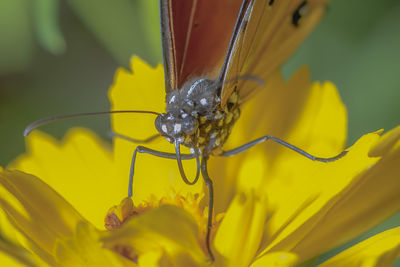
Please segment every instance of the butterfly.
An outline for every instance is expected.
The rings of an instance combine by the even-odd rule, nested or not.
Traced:
[[[177,160],[179,170],[182,178],[186,184],[192,185],[197,182],[201,174],[208,188],[209,202],[206,246],[211,259],[214,259],[210,244],[210,232],[212,225],[214,189],[212,181],[207,170],[207,162],[211,156],[231,156],[242,152],[264,141],[271,140],[287,147],[310,159],[325,162],[333,161],[345,155],[346,150],[333,158],[322,158],[316,157],[280,139],[266,135],[228,151],[224,151],[223,147],[235,123],[239,119],[241,106],[250,98],[263,88],[271,76],[293,53],[299,45],[313,29],[323,16],[328,0],[160,0],[161,32],[165,76],[166,106],[165,113],[136,110],[78,114],[44,119],[29,125],[25,132],[25,136],[36,127],[52,121],[80,116],[89,116],[97,114],[122,113],[148,113],[156,115],[155,124],[158,134],[140,142],[146,143],[162,136],[175,145],[175,154],[158,151],[140,145],[134,150],[129,178],[128,197],[133,195],[133,180],[135,163],[138,153],[145,153],[164,158]],[[197,171],[194,179],[187,179],[181,160],[196,159]],[[191,154],[183,154],[180,149],[181,145],[190,148]],[[140,141],[115,133],[114,137],[119,137],[136,142]]]
[[[197,182],[199,171],[193,181],[188,180],[183,169],[181,161],[180,144],[191,148],[193,156],[197,157],[197,163],[209,191],[209,204],[207,246],[211,259],[210,239],[213,205],[213,188],[212,181],[207,172],[207,161],[211,155],[230,156],[246,150],[254,145],[269,139],[279,143],[314,160],[331,161],[341,157],[344,153],[329,159],[317,158],[277,138],[270,136],[264,136],[229,151],[221,150],[226,141],[236,120],[239,119],[241,105],[263,88],[272,74],[288,59],[303,40],[312,30],[322,17],[328,0],[220,0],[216,1],[198,0],[160,0],[162,44],[165,74],[166,102],[166,113],[160,114],[156,120],[156,127],[160,134],[175,145],[176,154],[170,156],[177,159],[181,175],[186,183],[191,184]],[[199,167],[199,155],[202,161]]]

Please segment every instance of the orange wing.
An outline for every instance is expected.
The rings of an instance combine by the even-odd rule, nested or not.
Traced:
[[[167,92],[181,87],[189,78],[207,75],[211,78],[216,76],[222,65],[235,24],[236,18],[239,12],[242,0],[160,0],[161,16],[161,24],[163,55],[165,71],[166,89]]]
[[[242,75],[249,75],[257,77],[268,83],[269,76],[278,69],[293,53],[300,44],[309,34],[323,16],[328,0],[311,0],[307,1],[301,0],[250,0],[250,2],[245,10],[241,10],[239,17],[240,23],[237,24],[235,30],[236,35],[232,40],[229,47],[227,58],[221,71],[219,79],[223,82],[223,86],[221,94],[222,102],[222,106],[224,106],[232,92],[237,88],[242,102],[249,98],[256,90],[263,88],[253,81],[245,80],[239,80],[232,82]]]

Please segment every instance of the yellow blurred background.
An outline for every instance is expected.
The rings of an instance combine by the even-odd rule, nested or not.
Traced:
[[[154,66],[161,61],[161,50],[158,11],[158,0],[21,0],[0,0],[0,166],[5,166],[11,160],[24,151],[23,129],[28,123],[44,117],[74,113],[109,110],[107,91],[112,82],[115,71],[120,66],[127,67],[131,54],[139,55]],[[313,80],[331,80],[336,84],[348,109],[349,119],[349,146],[362,134],[382,128],[389,130],[400,123],[400,18],[400,0],[333,0],[329,5],[326,17],[295,55],[283,68],[286,78],[303,63],[310,66]],[[42,129],[60,138],[69,127],[80,125],[91,128],[104,138],[108,138],[109,121],[107,116],[103,117],[60,122]],[[363,237],[400,224],[400,213]]]

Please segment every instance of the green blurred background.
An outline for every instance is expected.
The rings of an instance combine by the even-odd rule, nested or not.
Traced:
[[[130,55],[137,54],[155,66],[161,59],[158,11],[158,0],[9,0],[0,0],[0,165],[5,166],[11,160],[24,151],[23,129],[30,122],[48,116],[82,112],[108,110],[107,91],[112,82],[115,71],[119,66],[128,67]],[[381,128],[390,129],[400,124],[400,19],[400,0],[333,0],[329,6],[327,16],[283,69],[286,77],[301,65],[309,64],[313,80],[332,80],[338,87],[349,112],[349,145],[361,135]],[[58,137],[62,136],[69,127],[80,125],[91,128],[105,138],[110,125],[107,116],[63,122],[44,127],[44,130]],[[400,224],[400,214],[398,214],[361,238]]]

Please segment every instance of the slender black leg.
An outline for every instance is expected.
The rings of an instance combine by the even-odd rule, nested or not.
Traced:
[[[120,138],[126,140],[130,142],[137,143],[149,143],[161,136],[160,134],[156,134],[149,137],[145,139],[135,139],[122,134],[117,133],[109,130],[108,135],[111,138]]]
[[[260,143],[270,140],[280,144],[300,154],[305,157],[314,161],[327,162],[331,162],[337,160],[346,155],[348,151],[343,151],[339,154],[333,157],[327,158],[323,158],[314,156],[297,147],[290,144],[278,138],[271,136],[264,136],[231,150],[225,151],[224,151],[218,156],[232,156],[240,153],[243,152]]]
[[[212,228],[213,209],[214,195],[213,187],[213,183],[208,174],[207,167],[207,159],[209,158],[203,157],[201,163],[201,172],[204,179],[205,183],[209,190],[209,201],[208,220],[207,224],[206,243],[207,249],[209,253],[211,260],[214,261],[214,257],[211,249],[210,242],[210,236]]]
[[[150,148],[145,147],[141,146],[138,146],[135,150],[132,157],[130,171],[129,178],[128,197],[132,197],[133,187],[133,182],[134,170],[136,158],[137,153],[145,153],[153,155],[159,157],[169,159],[177,159],[177,155],[174,153],[168,153],[150,149]],[[184,160],[186,160],[196,158],[197,166],[197,174],[195,180],[194,178],[194,183],[198,180],[200,169],[199,157],[197,153],[195,154],[180,154],[180,158]]]

